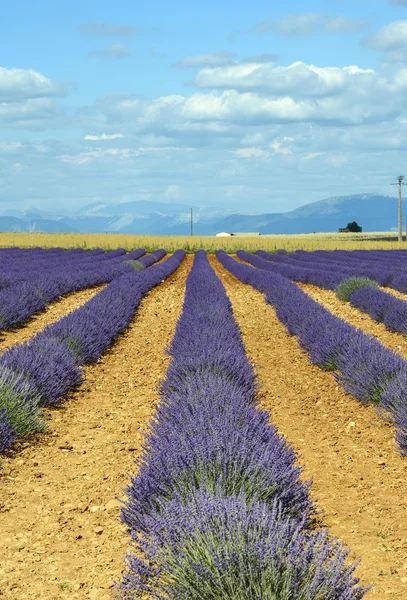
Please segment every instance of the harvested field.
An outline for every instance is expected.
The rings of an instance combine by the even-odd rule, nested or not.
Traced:
[[[114,496],[121,497],[128,480],[126,473],[134,470],[133,462],[140,452],[142,437],[156,401],[156,388],[170,361],[164,350],[172,338],[175,324],[181,310],[185,280],[190,264],[188,256],[176,273],[160,286],[152,290],[142,303],[128,329],[96,364],[86,367],[86,381],[57,409],[48,409],[49,435],[41,434],[36,441],[20,442],[3,461],[3,468],[0,472],[1,499],[0,530],[2,534],[1,553],[4,558],[0,570],[0,596],[11,600],[38,599],[50,600],[63,599],[104,600],[113,598],[113,580],[120,578],[127,542],[122,525],[118,522],[119,505]]]

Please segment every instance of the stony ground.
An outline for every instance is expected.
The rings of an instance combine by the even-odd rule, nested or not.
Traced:
[[[173,334],[176,321],[181,311],[186,277],[192,263],[192,256],[187,256],[177,273],[147,295],[127,331],[96,364],[87,367],[84,384],[56,409],[49,410],[49,433],[16,445],[5,457],[0,476],[0,553],[4,558],[0,563],[0,597],[16,600],[30,599],[49,600],[113,600],[113,580],[120,578],[128,537],[118,519],[120,498],[141,449],[142,438],[157,401],[157,385],[168,367],[169,359],[165,352]],[[313,478],[312,494],[324,512],[319,521],[351,549],[351,559],[363,559],[356,572],[365,584],[376,584],[366,598],[405,600],[407,595],[407,460],[396,453],[393,428],[379,419],[372,407],[365,407],[338,387],[332,375],[310,364],[294,337],[289,337],[262,295],[239,282],[210,257],[212,263],[226,288],[249,355],[254,362],[261,387],[259,401],[279,430],[293,445],[304,468],[304,479]],[[405,341],[381,328],[368,317],[308,287],[308,292],[335,313],[375,335],[390,347],[404,351]]]

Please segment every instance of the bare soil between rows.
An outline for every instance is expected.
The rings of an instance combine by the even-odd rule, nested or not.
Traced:
[[[344,392],[337,384],[333,376],[310,363],[295,337],[287,335],[284,327],[279,321],[272,306],[265,303],[264,295],[241,283],[220,265],[213,257],[209,257],[231,300],[235,317],[239,324],[248,355],[254,362],[261,389],[259,393],[260,405],[270,412],[270,417],[280,433],[291,443],[298,454],[298,463],[304,465],[303,478],[313,480],[311,495],[318,500],[318,507],[325,511],[319,521],[351,549],[350,557],[352,561],[362,558],[356,574],[364,585],[376,585],[365,598],[405,600],[407,596],[407,460],[398,454],[394,442],[394,429],[379,418],[372,407],[366,407]]]
[[[129,537],[119,521],[120,505],[115,497],[124,497],[123,489],[130,482],[127,474],[135,471],[134,461],[140,454],[143,436],[157,401],[157,387],[169,364],[169,356],[164,352],[171,339],[182,307],[186,277],[193,258],[187,256],[177,271],[164,283],[152,290],[142,302],[129,328],[95,364],[87,367],[85,382],[58,407],[48,410],[49,433],[17,444],[15,454],[3,459],[3,467],[0,471],[0,596],[11,600],[37,599],[42,600],[110,600],[114,597],[113,580],[120,580]]]
[[[49,325],[57,321],[66,315],[75,310],[88,301],[106,286],[107,284],[93,287],[63,295],[49,304],[41,311],[35,314],[19,326],[9,330],[1,331],[0,336],[0,352],[17,343],[21,343],[25,342]]]
[[[407,339],[400,333],[389,331],[383,323],[377,322],[367,314],[352,306],[348,302],[344,302],[338,299],[334,291],[319,288],[313,285],[298,283],[297,285],[312,298],[336,316],[344,320],[355,327],[360,329],[376,338],[382,343],[394,351],[403,355],[407,359]],[[406,296],[403,300],[407,300]]]
[[[0,477],[0,567],[0,598],[19,600],[112,600],[114,596],[113,581],[120,579],[129,536],[118,520],[120,509],[116,497],[122,497],[130,473],[135,471],[134,459],[140,455],[143,435],[157,402],[157,387],[169,364],[165,350],[171,339],[182,308],[186,277],[194,257],[186,256],[178,271],[143,300],[129,328],[96,364],[86,368],[86,380],[60,407],[48,411],[49,433],[19,444],[16,453],[4,459]],[[313,478],[312,495],[325,512],[320,522],[351,549],[351,559],[363,559],[356,573],[364,584],[376,584],[366,598],[405,600],[407,596],[407,462],[395,449],[393,428],[379,419],[371,407],[365,407],[338,387],[332,375],[311,364],[295,338],[287,335],[272,307],[264,303],[263,295],[238,281],[223,268],[213,255],[208,258],[225,285],[249,355],[254,362],[261,387],[259,398],[262,407],[269,411],[271,420],[297,451],[299,464],[304,465],[303,479]]]

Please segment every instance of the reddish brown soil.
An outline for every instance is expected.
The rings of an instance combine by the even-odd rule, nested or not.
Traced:
[[[241,328],[248,355],[253,359],[262,388],[259,394],[261,406],[270,411],[272,421],[299,454],[299,463],[305,465],[303,476],[307,479],[313,477],[312,496],[319,499],[318,506],[326,512],[321,518],[322,525],[327,527],[351,549],[350,559],[363,559],[356,572],[364,584],[376,584],[366,598],[405,600],[407,596],[407,460],[398,454],[395,448],[393,427],[380,420],[371,407],[365,407],[338,387],[332,375],[311,364],[299,346],[296,338],[288,336],[271,306],[265,303],[262,295],[249,286],[241,284],[211,256],[212,263],[225,286],[232,303],[235,316]]]
[[[391,332],[381,323],[376,322],[368,315],[353,307],[347,302],[340,301],[336,296],[335,291],[326,290],[307,284],[298,283],[297,285],[305,292],[315,300],[329,310],[330,312],[343,319],[354,326],[375,337],[381,342],[393,350],[402,354],[407,358],[407,340],[402,334]],[[406,296],[402,299],[407,300]]]
[[[59,409],[48,410],[49,433],[21,443],[4,459],[0,477],[0,597],[12,600],[72,600],[110,600],[114,597],[113,580],[120,580],[123,558],[127,549],[128,537],[119,521],[119,505],[114,496],[123,497],[123,489],[129,481],[126,472],[135,472],[134,460],[140,453],[142,437],[157,400],[157,386],[169,365],[169,358],[165,353],[182,307],[186,276],[193,258],[187,256],[178,271],[164,283],[150,292],[141,304],[130,327],[103,356],[96,364],[86,368],[86,381]]]
[[[5,349],[18,342],[22,343],[28,340],[48,325],[49,325],[78,308],[89,300],[106,286],[102,285],[89,289],[83,290],[62,296],[55,301],[51,303],[42,311],[34,315],[19,327],[9,330],[0,332],[0,351]]]

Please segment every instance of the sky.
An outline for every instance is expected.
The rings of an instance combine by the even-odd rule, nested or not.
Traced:
[[[283,212],[327,197],[370,192],[396,195],[390,184],[407,171],[407,0],[287,0],[278,5],[266,0],[189,2],[182,0],[158,0],[154,2],[90,0],[59,2],[44,0],[3,2],[0,26],[0,209],[35,207],[49,212],[74,212],[93,202],[117,203],[138,200],[182,203],[191,206],[213,206],[245,212]]]

